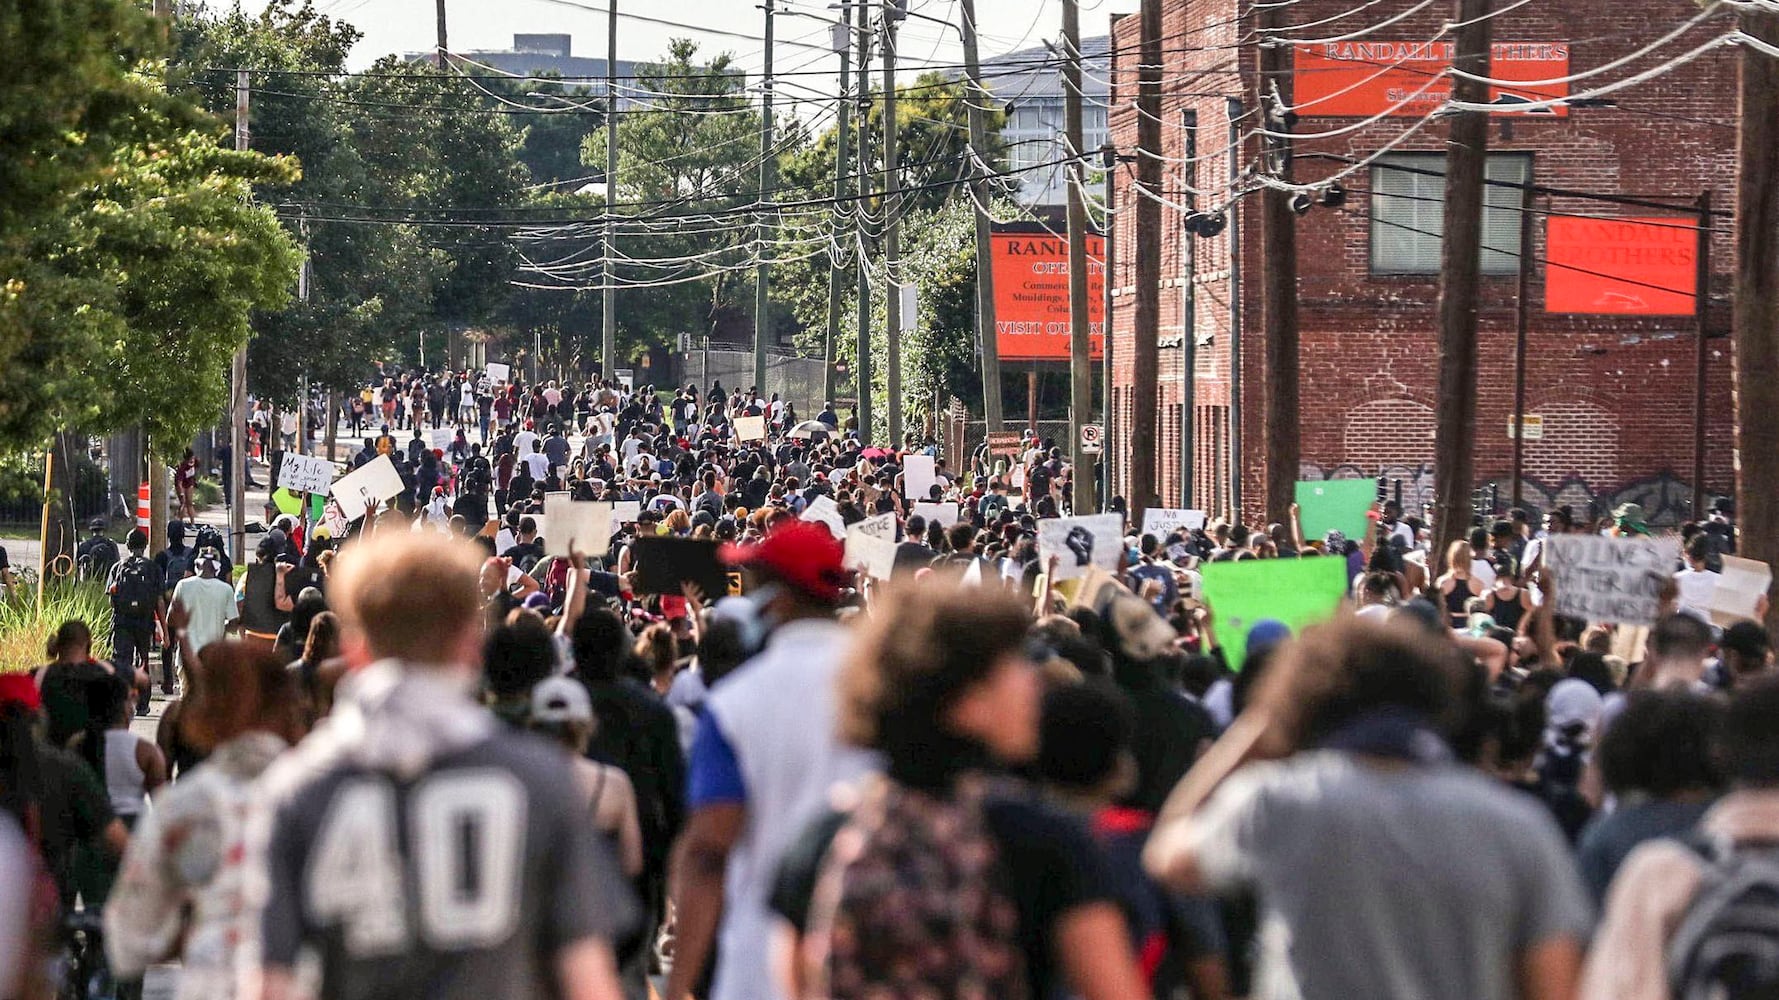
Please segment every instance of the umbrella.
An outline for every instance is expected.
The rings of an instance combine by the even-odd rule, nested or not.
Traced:
[[[866,459],[879,459],[891,457],[891,453],[884,449],[875,447],[872,447],[861,450],[860,457]]]
[[[791,429],[788,433],[788,437],[793,438],[808,439],[814,441],[825,440],[836,432],[836,427],[818,420],[808,420],[800,423]]]

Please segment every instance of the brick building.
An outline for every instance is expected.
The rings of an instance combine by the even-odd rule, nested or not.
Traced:
[[[1526,412],[1542,419],[1542,438],[1525,443],[1526,504],[1639,502],[1663,521],[1685,516],[1692,494],[1696,327],[1693,317],[1546,313],[1548,220],[1580,216],[1667,217],[1683,228],[1694,201],[1708,189],[1719,211],[1734,207],[1734,50],[1719,49],[1651,82],[1551,112],[1491,116],[1489,187],[1484,240],[1484,252],[1476,447],[1477,486],[1511,496],[1513,380],[1520,211],[1518,183],[1591,194],[1634,196],[1675,208],[1674,213],[1566,196],[1539,197],[1534,215]],[[1312,184],[1388,149],[1390,154],[1343,177],[1344,207],[1312,207],[1297,219],[1303,478],[1386,476],[1401,481],[1406,507],[1432,500],[1433,431],[1437,406],[1436,301],[1445,124],[1424,114],[1440,99],[1366,122],[1368,87],[1383,109],[1414,99],[1412,68],[1439,64],[1423,50],[1297,46],[1294,179]],[[1253,126],[1259,58],[1251,14],[1234,0],[1173,0],[1164,5],[1164,184],[1158,465],[1161,502],[1256,515],[1264,494],[1260,198],[1252,194],[1227,207],[1227,227],[1212,238],[1194,237],[1182,227],[1190,211],[1222,208],[1232,187],[1260,161],[1258,141],[1231,142]],[[1565,0],[1520,6],[1494,18],[1494,77],[1541,82],[1593,70],[1633,54],[1700,12],[1692,0]],[[1115,493],[1127,492],[1134,306],[1134,167],[1128,160],[1116,171],[1113,258],[1113,386],[1109,433]],[[1727,212],[1714,220],[1707,376],[1707,489],[1716,495],[1733,487],[1731,374],[1727,298],[1733,249]],[[1391,0],[1382,8],[1339,0],[1300,0],[1287,10],[1293,38],[1348,35],[1412,10],[1409,0]],[[1114,23],[1111,135],[1120,154],[1136,149],[1138,18],[1128,15]],[[1523,96],[1578,95],[1690,51],[1727,28],[1707,22],[1653,52],[1564,86],[1532,87]],[[1365,43],[1437,39],[1452,5],[1436,4],[1361,35]],[[1192,435],[1183,443],[1188,332],[1193,339]],[[1333,56],[1376,69],[1318,80]]]

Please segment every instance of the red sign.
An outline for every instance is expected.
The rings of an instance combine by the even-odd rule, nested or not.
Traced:
[[[1695,311],[1698,233],[1695,221],[1684,217],[1632,218],[1590,218],[1552,215],[1547,222],[1546,312],[1621,315],[1692,315]]]
[[[1013,361],[1070,360],[1070,314],[1067,237],[1038,227],[1000,228],[992,234],[996,338],[1000,359]],[[1089,327],[1093,359],[1103,358],[1104,322],[1105,239],[1101,234],[1087,235]]]
[[[1295,53],[1293,102],[1304,117],[1423,117],[1450,100],[1453,80],[1446,72],[1451,66],[1456,45],[1451,42],[1346,41],[1297,46]],[[1517,104],[1568,97],[1569,83],[1536,83],[1568,76],[1570,61],[1569,44],[1504,42],[1493,44],[1489,77],[1499,81],[1524,81],[1526,85],[1491,86],[1490,101],[1500,109],[1495,113],[1564,117],[1569,113],[1566,104],[1515,111]]]

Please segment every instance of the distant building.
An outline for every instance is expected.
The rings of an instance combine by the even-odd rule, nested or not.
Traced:
[[[608,62],[603,58],[575,56],[572,51],[572,35],[564,33],[515,33],[512,49],[451,51],[451,55],[465,72],[474,72],[479,66],[483,71],[521,76],[558,76],[577,86],[584,86],[593,93],[603,95]],[[642,64],[619,59],[616,68],[620,92]],[[405,60],[412,62],[429,62],[435,59],[435,53],[406,53]]]
[[[1060,162],[1067,156],[1065,133],[1065,86],[1061,56],[1047,47],[1032,47],[982,61],[983,84],[1007,114],[1001,137],[1006,145],[1007,169],[1017,171],[1021,184],[1017,199],[1026,206],[1059,206],[1066,203],[1065,171]],[[1107,140],[1110,39],[1106,36],[1083,39],[1084,143],[1086,150],[1099,150]]]

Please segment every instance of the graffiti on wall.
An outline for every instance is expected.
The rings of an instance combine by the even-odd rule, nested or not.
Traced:
[[[1672,527],[1692,518],[1692,485],[1667,472],[1623,483],[1611,489],[1601,490],[1577,475],[1553,484],[1527,478],[1522,487],[1522,506],[1535,515],[1566,504],[1579,515],[1602,515],[1624,503],[1639,503],[1651,524]],[[1435,501],[1434,469],[1430,463],[1365,467],[1348,463],[1327,468],[1305,461],[1300,468],[1300,479],[1307,481],[1330,479],[1384,479],[1387,497],[1400,497],[1404,511],[1410,515],[1432,507]],[[1479,482],[1477,494],[1484,508],[1502,515],[1511,504],[1511,484],[1508,476]]]

